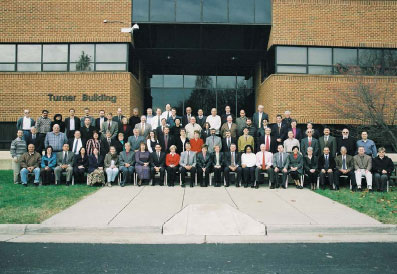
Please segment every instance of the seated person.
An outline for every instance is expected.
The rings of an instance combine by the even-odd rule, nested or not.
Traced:
[[[39,185],[40,173],[41,155],[37,152],[35,151],[35,147],[33,144],[29,144],[28,147],[28,151],[21,155],[19,161],[20,166],[21,170],[20,172],[22,185],[26,187],[28,178],[27,179],[28,173],[34,173],[35,176],[34,181],[34,185],[37,186]]]
[[[347,176],[349,181],[350,179],[351,181],[352,187],[354,192],[356,189],[356,184],[354,172],[354,163],[353,156],[347,154],[347,148],[343,146],[342,146],[338,155],[335,159],[336,167],[335,176],[334,181],[336,190],[339,190],[339,184],[340,176]]]
[[[237,175],[236,182],[235,181],[236,187],[240,186],[241,177],[242,173],[241,162],[241,157],[240,153],[236,151],[238,149],[237,148],[236,144],[232,143],[230,146],[230,152],[224,152],[224,163],[223,165],[225,166],[224,171],[224,177],[226,182],[226,186],[227,188],[230,184],[230,178],[229,173],[234,171]]]
[[[269,177],[269,185],[271,189],[275,189],[275,182],[273,166],[273,155],[270,151],[266,151],[266,145],[261,143],[260,147],[260,151],[256,153],[256,163],[255,176],[256,182],[255,187],[258,188],[259,186],[259,175],[262,173],[267,173]]]
[[[54,169],[56,165],[56,153],[54,153],[52,147],[48,146],[45,151],[45,153],[43,157],[42,155],[41,162],[41,172],[40,172],[42,179],[42,183],[43,185],[50,184],[54,182]]]
[[[220,187],[223,182],[223,176],[222,178],[221,173],[223,170],[223,163],[224,159],[223,158],[223,154],[219,145],[215,145],[214,147],[214,151],[211,156],[212,160],[212,166],[214,174],[214,186],[216,187]]]
[[[154,187],[155,183],[155,173],[158,172],[160,173],[160,186],[163,186],[164,182],[165,166],[166,153],[162,151],[161,150],[161,145],[156,143],[155,150],[152,154],[151,152],[151,157],[150,161],[151,171],[152,184]]]
[[[73,152],[69,151],[69,146],[66,142],[62,147],[63,151],[57,153],[57,166],[54,171],[55,174],[56,184],[60,184],[61,180],[61,172],[66,172],[66,185],[68,186],[70,183],[72,178],[73,172],[73,167],[75,154]]]
[[[168,180],[167,178],[168,186],[172,187],[175,185],[176,173],[179,167],[180,158],[179,154],[176,153],[176,147],[175,145],[171,145],[170,148],[170,153],[166,155],[166,161]]]
[[[99,153],[99,149],[95,147],[94,146],[92,155],[89,156],[89,161],[87,181],[87,185],[92,186],[98,183],[102,184],[103,186],[105,185],[104,166],[104,157]]]
[[[104,161],[104,168],[106,172],[107,176],[107,187],[111,187],[115,180],[119,172],[118,165],[119,167],[119,158],[117,154],[116,150],[114,146],[110,146],[109,153],[106,154]]]
[[[303,189],[303,185],[300,180],[300,177],[303,173],[303,157],[299,152],[299,146],[295,146],[292,148],[292,152],[293,153],[289,154],[286,164],[284,168],[288,170],[289,175],[291,176],[294,181],[296,188],[301,189]]]
[[[179,164],[180,164],[181,179],[182,187],[185,187],[186,173],[189,172],[191,173],[190,187],[193,187],[195,182],[196,166],[196,155],[195,157],[196,152],[191,151],[191,146],[189,142],[188,141],[185,145],[185,151],[181,153],[180,160]]]
[[[124,187],[126,183],[129,184],[131,183],[131,179],[134,172],[135,166],[135,153],[131,150],[131,146],[129,142],[125,142],[125,150],[120,153],[119,158],[119,165],[120,163],[119,169],[122,174],[122,181],[121,181],[119,186]]]
[[[201,187],[207,187],[209,183],[209,174],[211,173],[212,169],[212,161],[210,153],[208,151],[208,146],[204,144],[201,149],[201,152],[197,153],[196,156],[196,160],[197,180]],[[203,182],[203,174],[205,174],[205,181],[203,185]]]
[[[80,183],[78,182],[82,183],[84,180],[84,175],[85,173],[88,169],[88,156],[87,156],[85,147],[81,147],[79,151],[79,154],[75,155],[74,160],[73,168],[73,172],[75,180],[75,182]]]
[[[371,171],[372,167],[372,159],[370,155],[365,154],[365,149],[363,146],[359,146],[358,149],[358,154],[353,157],[354,161],[355,175],[356,180],[357,188],[358,191],[362,191],[361,186],[362,176],[365,176],[367,184],[367,188],[371,191],[372,191],[372,175]]]
[[[307,177],[309,181],[311,186],[311,190],[316,190],[317,181],[318,173],[318,157],[314,155],[314,151],[313,147],[309,146],[306,150],[306,156],[304,156],[304,172]],[[310,130],[306,131],[309,132]]]
[[[390,178],[391,173],[394,171],[394,165],[391,159],[385,155],[386,151],[385,147],[380,147],[378,150],[378,156],[372,160],[372,165],[374,176],[375,190],[381,192],[382,192],[386,191],[387,183],[387,182]]]
[[[251,145],[247,145],[244,152],[241,156],[241,162],[243,174],[244,187],[247,188],[249,183],[251,184],[251,188],[255,188],[255,178],[256,160],[256,156],[253,152],[253,148]]]
[[[141,142],[139,148],[139,149],[135,154],[135,172],[137,173],[139,181],[138,182],[138,186],[141,186],[143,180],[150,180],[151,176],[150,171],[150,154],[147,148],[147,146],[145,142]]]
[[[318,163],[318,168],[320,171],[320,176],[319,174],[320,180],[320,184],[322,189],[325,189],[325,183],[326,175],[328,175],[328,179],[331,191],[333,189],[334,179],[333,174],[336,164],[335,166],[335,161],[334,157],[330,154],[330,150],[328,147],[324,147],[323,152],[323,154],[319,156]]]
[[[279,144],[277,150],[278,148],[278,152],[273,155],[273,164],[275,176],[276,185],[274,186],[277,188],[281,187],[285,189],[286,187],[287,180],[288,176],[288,171],[285,167],[288,157],[288,153],[284,152],[284,148],[282,144]],[[280,182],[280,178],[281,176],[281,180]]]

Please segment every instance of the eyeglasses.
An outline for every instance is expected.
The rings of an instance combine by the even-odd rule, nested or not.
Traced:
[[[345,131],[343,132],[341,133],[350,133]]]

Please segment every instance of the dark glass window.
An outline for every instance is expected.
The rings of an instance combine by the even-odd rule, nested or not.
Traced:
[[[13,44],[7,44],[5,45],[0,45],[0,63],[12,63],[16,61],[16,46]]]
[[[127,45],[125,44],[97,44],[96,47],[96,62],[127,62]]]
[[[67,71],[67,64],[43,64],[43,71]]]
[[[229,0],[229,22],[238,23],[253,23],[254,21],[254,0],[243,0],[245,1],[237,0]]]
[[[359,64],[361,71],[362,74],[371,75],[376,75],[381,74],[383,59],[383,54],[382,50],[374,49],[359,49]]]
[[[334,48],[334,59],[333,64],[335,65],[337,64],[345,66],[348,65],[357,65],[357,49],[348,49],[338,48]]]
[[[43,62],[67,62],[68,58],[68,45],[64,44],[57,44],[55,45],[43,45]]]
[[[277,73],[307,73],[306,70],[306,66],[277,66]]]
[[[182,88],[183,86],[183,75],[164,75],[164,87],[169,87]]]
[[[197,76],[191,75],[185,75],[184,78],[184,87],[188,88],[192,88],[196,87]]]
[[[41,64],[39,63],[18,63],[17,66],[17,70],[20,71],[41,71]]]
[[[149,19],[149,0],[133,0],[132,7],[132,14],[133,14],[132,18],[133,22],[144,21],[148,21]]]
[[[175,1],[173,0],[151,0],[150,15],[150,20],[152,21],[171,22],[175,21]]]
[[[10,64],[0,63],[0,71],[14,71],[15,69],[15,64]]]
[[[308,73],[311,74],[321,74],[328,75],[332,74],[332,67],[328,66],[309,66],[308,69]]]
[[[22,44],[18,45],[18,62],[41,62],[41,45],[27,45]]]
[[[385,65],[384,74],[386,75],[397,76],[397,50],[384,50],[384,67]]]
[[[217,79],[216,87],[219,88],[235,88],[236,86],[236,77],[234,76],[218,76]]]
[[[176,21],[179,22],[200,22],[201,20],[201,0],[177,0],[176,5]]]
[[[228,22],[228,13],[227,0],[203,0],[203,21],[206,22]]]
[[[309,65],[332,65],[332,49],[330,48],[310,48],[308,49]]]
[[[271,22],[271,4],[270,0],[255,0],[255,23],[265,23],[270,24]]]
[[[277,64],[300,64],[305,65],[307,62],[307,48],[303,47],[277,47]]]
[[[150,81],[151,88],[152,87],[163,87],[164,85],[164,76],[162,75],[153,75]]]

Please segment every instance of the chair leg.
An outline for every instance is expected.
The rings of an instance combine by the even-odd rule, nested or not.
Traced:
[[[72,177],[72,187],[74,184],[75,179],[73,175]]]
[[[389,180],[387,180],[387,181],[386,185],[387,183],[386,187],[386,191],[389,192]]]
[[[182,186],[181,173],[179,174],[180,176],[179,175],[180,182],[180,186]]]
[[[317,189],[319,189],[320,182],[319,181],[319,176],[317,179]]]

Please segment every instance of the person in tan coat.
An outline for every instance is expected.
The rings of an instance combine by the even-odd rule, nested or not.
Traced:
[[[32,143],[28,147],[28,152],[25,153],[20,157],[19,162],[21,169],[20,173],[21,177],[22,185],[26,187],[27,185],[27,177],[29,173],[34,173],[35,177],[34,180],[34,185],[37,186],[39,185],[40,171],[41,155],[37,152],[35,151],[35,147]]]
[[[355,175],[358,191],[361,191],[361,182],[362,176],[365,176],[367,184],[367,188],[371,191],[372,191],[372,175],[371,171],[372,167],[372,160],[371,156],[365,154],[365,148],[361,146],[358,149],[358,154],[353,157],[354,161]]]

